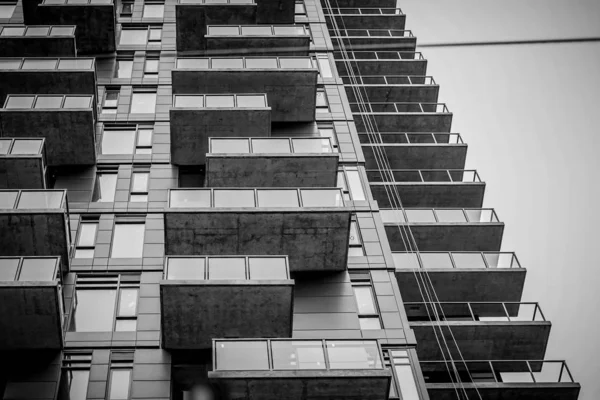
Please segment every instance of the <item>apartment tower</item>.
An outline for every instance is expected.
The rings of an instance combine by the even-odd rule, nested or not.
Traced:
[[[504,225],[492,209],[482,208],[485,185],[475,170],[465,170],[467,143],[451,129],[452,114],[438,100],[438,86],[426,71],[427,63],[394,0],[39,0],[0,3],[0,397],[5,400],[126,400],[313,400],[578,399],[579,388],[563,361],[543,361],[551,327],[537,304],[520,302],[526,271],[510,250],[501,248]]]

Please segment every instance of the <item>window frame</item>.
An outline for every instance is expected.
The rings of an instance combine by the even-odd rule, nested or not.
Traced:
[[[77,228],[76,239],[73,248],[73,253],[72,258],[85,259],[93,259],[95,252],[95,248],[97,243],[99,223],[99,216],[82,216],[79,221],[78,230]],[[83,246],[79,243],[81,239],[82,227],[83,224],[95,225],[95,232],[93,240],[93,244]],[[77,250],[92,250],[92,257],[76,257],[77,253]]]
[[[104,91],[102,99],[102,103],[101,114],[117,114],[118,107],[120,98],[120,87],[109,87],[104,87]],[[116,94],[116,100],[109,100],[108,99],[109,92],[111,94]],[[107,105],[107,101],[111,101],[110,105]],[[111,103],[114,101],[114,105]]]
[[[118,400],[111,397],[111,392],[113,381],[113,371],[118,370],[125,370],[129,371],[129,382],[127,390],[127,399],[131,399],[132,393],[133,371],[134,351],[116,350],[112,350],[110,356],[110,363],[108,372],[106,394],[106,400]]]
[[[114,156],[139,155],[151,155],[152,151],[154,136],[154,132],[155,128],[153,123],[141,123],[137,124],[126,125],[112,124],[103,124],[102,129],[102,136],[100,143],[99,155]],[[106,154],[102,152],[102,144],[104,140],[104,133],[107,131],[133,131],[133,144],[131,153],[111,154]],[[150,144],[148,145],[140,143],[141,137],[140,131],[150,131]]]
[[[159,44],[162,42],[163,32],[163,28],[162,24],[159,25],[150,24],[146,25],[128,25],[122,26],[121,30],[119,34],[118,46],[145,46],[153,44]],[[129,30],[142,31],[146,31],[146,35],[144,43],[127,43],[125,44],[121,43],[123,31],[131,31]],[[153,37],[152,32],[158,32],[158,37]]]
[[[389,400],[413,400],[411,399],[404,399],[401,390],[401,384],[398,377],[395,365],[408,365],[412,373],[412,375],[418,395],[421,397],[422,393],[417,374],[414,367],[415,361],[411,352],[412,348],[400,347],[382,347],[383,358],[382,361],[383,365],[391,371],[392,377],[390,384],[390,394],[388,392]],[[407,357],[395,357],[392,355],[392,351],[398,351],[398,350],[407,352]],[[394,359],[400,359],[407,360],[407,363],[396,363]],[[391,394],[392,387],[395,392],[395,396]]]
[[[108,259],[119,259],[128,258],[139,259],[143,258],[143,249],[145,241],[146,229],[146,216],[118,216],[114,221],[112,229],[111,239]],[[113,257],[114,243],[117,225],[143,225],[144,229],[142,240],[142,254],[138,257]]]
[[[134,1],[122,1],[121,4],[119,11],[119,16],[122,18],[129,18],[133,16]],[[126,6],[130,8],[127,11],[125,10]]]
[[[143,4],[142,14],[142,18],[155,19],[162,19],[164,18],[165,10],[165,2],[163,1],[156,1],[151,0],[147,1],[144,1]],[[158,16],[146,16],[144,15],[146,8],[147,5],[162,5],[163,7],[162,11],[162,15]]]
[[[160,69],[160,54],[157,54],[147,53],[146,58],[145,56],[144,62],[143,77],[146,78],[158,78],[158,76]],[[156,61],[156,70],[149,70],[148,67],[148,61]]]
[[[379,329],[383,329],[383,325],[380,317],[381,312],[379,308],[377,298],[371,276],[368,271],[364,272],[354,271],[349,272],[351,285],[353,290],[353,295],[356,303],[357,309],[357,314],[359,319],[377,319],[379,322]],[[369,288],[372,301],[373,299],[373,307],[376,313],[361,313],[356,293],[354,289],[355,287],[365,288]]]
[[[142,114],[146,115],[151,114],[156,114],[156,109],[158,97],[158,87],[154,86],[150,87],[133,87],[130,99],[129,114]],[[132,112],[134,104],[134,96],[137,94],[154,94],[154,99],[153,110],[150,112],[139,112],[137,109],[136,112]]]
[[[118,176],[118,165],[112,166],[114,165],[104,165],[97,168],[96,172],[94,188],[92,194],[92,203],[110,203],[114,201],[116,194]],[[100,175],[116,175],[117,177],[115,181],[114,193],[111,201],[98,201],[96,195],[97,197],[97,191],[101,190],[100,185]]]
[[[331,113],[329,105],[328,97],[326,91],[324,87],[317,87],[317,91],[315,103],[315,112],[317,115]],[[324,99],[324,104],[319,104],[319,98],[320,98],[319,94],[322,94],[322,98]]]
[[[147,203],[148,201],[150,181],[151,165],[134,165],[132,172],[130,181],[129,194],[129,202]],[[135,176],[137,174],[147,174],[146,187],[142,190],[134,190]],[[145,201],[141,200],[136,200],[132,201],[132,196],[144,196],[146,197]]]
[[[131,79],[133,74],[134,59],[134,55],[118,55],[115,61],[115,66],[113,74],[113,79]],[[131,68],[129,72],[129,75],[125,77],[120,77],[118,76],[119,68],[119,63],[122,62],[130,62],[131,64]]]
[[[88,379],[86,387],[86,394],[89,388],[91,364],[93,355],[91,350],[65,350],[62,361],[61,370],[62,376],[66,376],[65,380],[61,380],[59,387],[59,392],[68,393],[69,397],[72,384],[72,371],[88,371]],[[62,386],[63,381],[68,386],[66,387]],[[79,358],[69,358],[75,356]],[[75,400],[81,400],[79,399],[72,399]]]

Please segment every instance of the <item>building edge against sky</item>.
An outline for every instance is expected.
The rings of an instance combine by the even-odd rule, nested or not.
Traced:
[[[493,209],[482,209],[485,182],[475,170],[465,170],[466,139],[451,130],[452,112],[438,101],[439,87],[426,71],[427,63],[395,2],[362,0],[314,1],[138,1],[133,2],[25,0],[0,5],[0,330],[0,389],[3,399],[359,399],[578,398],[579,388],[563,361],[543,360],[551,328],[538,304],[520,302],[526,270],[511,251],[501,247],[504,225]]]

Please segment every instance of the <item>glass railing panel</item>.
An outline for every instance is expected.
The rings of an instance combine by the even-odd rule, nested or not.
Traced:
[[[177,66],[176,64],[177,69],[209,69],[209,58],[178,58],[177,61]]]
[[[408,133],[406,134],[408,141],[408,143],[415,144],[432,144],[439,143],[434,135],[430,133],[418,134],[420,133]]]
[[[418,257],[416,253],[410,253],[392,253],[394,264],[397,269],[415,269],[420,268],[420,263]]]
[[[236,36],[240,35],[240,27],[236,26],[209,26],[207,27],[208,35]]]
[[[12,59],[6,58],[4,59],[0,59],[0,70],[14,70],[19,69],[20,66],[22,62],[22,59]]]
[[[325,357],[323,349],[323,345],[322,341],[283,341],[273,340],[271,342],[273,366],[273,370],[313,370],[326,369]]]
[[[211,153],[217,153],[221,154],[230,153],[237,153],[250,154],[250,143],[248,139],[211,139]]]
[[[244,257],[210,257],[208,260],[208,279],[213,280],[246,280],[246,262]]]
[[[25,32],[26,28],[26,27],[22,26],[14,27],[8,27],[8,26],[2,28],[2,33],[1,31],[0,36],[23,36]]]
[[[466,217],[462,209],[436,209],[435,212],[436,215],[439,223],[462,223],[467,222]]]
[[[204,208],[211,207],[211,189],[195,189],[193,190],[170,190],[170,207],[177,208]]]
[[[270,154],[287,153],[291,153],[290,143],[288,139],[251,139],[252,143],[252,153],[265,153]]]
[[[482,268],[480,269],[486,268],[485,262],[481,253],[453,252],[451,254],[455,264],[456,268]]]
[[[175,95],[174,98],[174,107],[191,108],[199,108],[204,107],[204,95]]]
[[[56,259],[50,258],[23,258],[20,273],[18,280],[21,281],[53,281],[56,277],[56,271],[57,263]]]
[[[214,208],[241,207],[254,207],[257,205],[255,203],[254,190],[249,189],[247,190],[240,190],[215,189],[213,194],[214,196]]]
[[[421,257],[422,264],[424,268],[438,269],[447,268],[453,268],[452,260],[449,253],[419,253],[420,259]]]
[[[495,222],[499,222],[493,210],[494,209],[464,209],[465,212],[468,218],[468,221],[474,223],[480,222],[483,223]]]
[[[296,69],[310,69],[314,68],[313,64],[311,59],[306,57],[280,57],[279,60],[280,66],[281,68]]]
[[[206,107],[211,108],[209,107],[222,108],[234,108],[234,95],[206,95],[205,98]]]
[[[264,95],[237,95],[236,97],[237,103],[237,107],[242,108],[262,108],[267,106]]]
[[[498,378],[499,383],[533,383],[534,381],[528,365],[527,361],[493,361],[492,364],[494,371]]]
[[[173,258],[169,257],[167,264],[167,279],[172,280],[201,280],[205,279],[205,258],[198,257],[190,258],[181,258],[177,257]]]
[[[57,36],[70,36],[74,35],[75,31],[75,26],[53,26],[55,27],[51,27],[50,34],[50,36],[56,37]]]
[[[520,268],[518,261],[514,253],[498,253],[488,252],[483,254],[489,268]]]
[[[40,154],[43,142],[43,139],[15,139],[11,150],[9,154],[16,155],[35,155]]]
[[[241,29],[241,33],[242,35],[253,36],[272,36],[272,27],[270,26],[242,26]]]
[[[249,257],[248,261],[249,279],[258,280],[285,280],[289,279],[287,263],[285,257]]]
[[[35,96],[17,96],[11,95],[7,98],[4,109],[27,109],[31,108],[35,99]]]
[[[216,369],[224,371],[244,371],[269,370],[269,360],[267,346],[267,341],[215,341],[216,351]]]
[[[38,70],[41,69],[55,69],[57,65],[58,59],[41,59],[27,58],[23,60],[22,69]]]
[[[63,96],[37,96],[33,109],[57,109],[61,108],[62,103],[63,99]]]
[[[511,321],[524,321],[528,322],[533,321],[543,321],[545,320],[537,303],[505,303],[505,307],[507,311]]]
[[[436,219],[434,213],[432,209],[405,209],[406,216],[408,221],[412,223],[435,223]]]
[[[28,26],[24,36],[47,36],[49,32],[50,28],[51,27],[45,26],[36,26],[38,27]]]
[[[59,59],[58,70],[88,70],[93,68],[93,59],[76,58],[78,59]]]
[[[5,155],[9,154],[10,148],[12,143],[12,139],[0,139],[0,155]]]
[[[92,108],[92,96],[72,96],[66,95],[62,107],[64,109],[75,109]]]
[[[564,362],[560,361],[530,361],[533,377],[536,383],[572,383],[573,381],[565,366]]]
[[[17,205],[17,209],[52,209],[61,208],[65,191],[22,191]]]
[[[344,205],[341,191],[339,189],[335,190],[329,189],[300,189],[301,196],[303,207],[341,207]]]
[[[274,27],[273,25],[273,31],[275,35],[282,36],[298,36],[307,35],[306,31],[304,27],[299,25],[297,26],[279,26],[275,25]]]
[[[290,207],[294,208],[299,206],[298,192],[294,189],[267,190],[257,189],[258,205],[265,208],[270,207],[274,208],[279,207]]]
[[[278,65],[277,58],[274,57],[270,58],[264,57],[266,58],[260,58],[245,58],[245,67],[248,69],[277,69]]]
[[[0,281],[15,281],[17,276],[17,271],[19,266],[20,260],[19,258],[0,258]]]
[[[362,340],[351,341],[333,340],[326,340],[326,346],[330,369],[371,369],[382,368],[382,363],[378,347],[376,341]]]
[[[329,138],[292,138],[292,142],[293,148],[294,153],[331,153],[333,150]]]
[[[16,191],[0,191],[0,209],[14,209],[17,198],[20,192]]]
[[[233,57],[229,58],[211,58],[211,69],[244,69],[244,62],[243,58],[238,58]]]

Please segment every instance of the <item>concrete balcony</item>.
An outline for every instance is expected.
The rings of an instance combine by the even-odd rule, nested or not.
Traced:
[[[396,8],[397,0],[337,0],[335,4],[336,7],[349,8],[359,8],[368,7],[373,8],[377,7],[390,8]]]
[[[67,190],[0,190],[0,251],[0,257],[43,256],[60,256],[64,273],[68,271],[69,249],[71,243],[66,194]]]
[[[335,30],[329,29],[331,40],[335,51],[342,51],[341,43],[345,44],[344,48],[355,50],[374,51],[380,50],[393,51],[409,51],[414,52],[416,47],[416,39],[410,30],[392,29],[343,29]]]
[[[498,400],[502,399],[521,400],[577,400],[580,390],[580,385],[574,381],[565,361],[535,360],[503,361],[499,360],[490,361],[485,360],[460,362],[449,361],[452,366],[443,361],[421,362],[421,368],[430,400],[447,400],[456,399],[456,387],[457,377],[461,382],[461,392],[468,398],[480,398],[484,400]],[[448,367],[453,372],[448,372]]]
[[[8,26],[0,27],[0,57],[75,57],[77,54],[75,35],[76,27],[72,26],[59,25],[53,26]]]
[[[374,200],[378,200],[378,205],[383,208],[388,208],[399,205],[397,200],[390,199],[388,193],[396,193],[401,197],[403,207],[458,207],[481,208],[483,204],[485,185],[475,170],[389,170],[382,175],[381,170],[366,170]]]
[[[346,268],[350,227],[351,209],[344,205],[341,189],[209,189],[171,190],[169,206],[165,211],[165,250],[167,255],[193,255],[197,254],[216,255],[226,254],[237,255],[253,254],[276,255],[288,255],[291,272],[310,271],[342,271]]]
[[[338,26],[350,29],[359,29],[367,26],[371,28],[382,29],[404,29],[406,17],[400,8],[381,8],[359,7],[354,8],[346,7],[339,8],[323,9],[326,19],[328,27],[332,28],[332,21],[334,18]]]
[[[34,137],[45,137],[47,161],[49,166],[76,165],[94,165],[96,161],[95,136],[96,108],[93,95],[17,95],[9,94],[3,106],[0,110],[0,118],[1,136],[25,138]]]
[[[206,43],[206,54],[211,55],[219,55],[228,56],[243,55],[266,56],[309,56],[310,36],[304,25],[273,25],[229,26],[208,26],[207,28]]]
[[[233,137],[270,136],[271,128],[271,109],[267,104],[266,94],[247,94],[243,95],[223,94],[221,95],[174,95],[173,108],[170,109],[171,157],[172,163],[180,165],[200,165],[205,164],[208,150],[208,140],[210,136]]]
[[[253,0],[228,0],[222,1],[200,0],[178,0],[176,6],[176,36],[177,50],[180,52],[195,52],[205,48],[205,38],[207,31],[207,25],[224,25],[255,24],[257,21],[257,3]]]
[[[115,40],[116,28],[115,7],[112,0],[41,0],[35,0],[38,4],[35,14],[35,23],[45,25],[73,25],[77,27],[75,34],[77,42],[77,51],[81,54],[111,53],[116,50]],[[26,13],[25,24],[31,24],[28,20]]]
[[[8,58],[0,60],[0,104],[3,104],[8,94],[70,94],[93,95],[96,99],[96,71],[94,58]]]
[[[400,133],[382,132],[376,134],[376,139],[365,133],[358,133],[365,159],[367,169],[378,169],[377,159],[382,162],[381,155],[385,156],[387,166],[393,170],[414,169],[463,169],[466,161],[467,146],[459,134],[451,133]]]
[[[63,345],[63,303],[61,279],[61,265],[59,257],[0,257],[0,351],[31,350],[60,350]]]
[[[383,366],[380,345],[374,340],[270,340],[215,340],[213,346],[213,368],[208,374],[209,380],[219,388],[224,400],[240,399],[285,400],[354,399],[369,400],[385,400],[388,396],[391,378],[391,371]]]
[[[0,139],[0,189],[47,189],[47,169],[45,155],[45,147],[43,138],[18,139],[5,138],[7,139]]]
[[[444,103],[404,103],[400,102],[378,103],[373,102],[369,103],[350,103],[350,107],[353,113],[355,122],[358,132],[368,132],[362,119],[369,118],[381,132],[391,132],[395,131],[404,132],[450,132],[452,119],[452,114],[448,109]]]
[[[428,76],[374,75],[359,75],[354,77],[345,76],[341,76],[343,81],[348,98],[351,103],[357,102],[357,91],[360,100],[364,102],[438,102],[439,87],[432,77]]]
[[[336,187],[337,171],[339,160],[339,154],[334,151],[329,138],[316,138],[235,138],[230,139],[210,138],[210,151],[206,158],[206,187],[234,187],[242,185],[246,187]]]
[[[335,61],[339,74],[344,75],[349,75],[349,65],[356,75],[368,75],[372,76],[401,74],[404,75],[426,76],[427,61],[420,52],[408,51],[354,51],[347,48],[344,52],[338,51],[334,52]]]
[[[314,66],[310,57],[229,57],[225,58],[177,58],[177,68],[171,72],[174,94],[204,93],[208,94],[223,93],[266,93],[271,109],[271,118],[273,122],[309,122],[315,120],[316,92],[318,69]]]
[[[428,288],[432,286],[435,290],[437,297],[440,301],[520,301],[522,296],[526,273],[526,269],[522,268],[515,254],[510,252],[393,252],[393,256],[398,285],[404,301],[411,302],[423,301],[419,287],[424,285]]]
[[[214,337],[237,337],[258,338],[267,336],[272,337],[292,337],[292,313],[294,281],[290,279],[287,258],[283,256],[251,256],[247,257],[227,256],[195,257],[167,257],[164,280],[160,282],[162,345],[168,349],[195,349],[210,348]]]
[[[419,359],[427,361],[443,359],[449,350],[453,359],[492,359],[503,360],[542,359],[546,351],[551,325],[544,317],[537,303],[501,303],[489,302],[473,303],[459,302],[414,303],[404,302],[405,307],[410,326],[413,330],[418,343],[417,352]],[[436,339],[436,333],[439,338],[442,331],[448,343],[448,349],[444,348],[444,355]]]
[[[423,251],[475,251],[479,252],[500,251],[504,226],[498,219],[494,210],[477,208],[469,209],[452,208],[440,209],[429,209],[409,208],[405,209],[381,209],[380,213],[392,251],[409,251],[414,248]],[[406,229],[410,229],[411,236],[409,241],[407,242]],[[409,249],[406,248],[406,243],[410,244]]]

